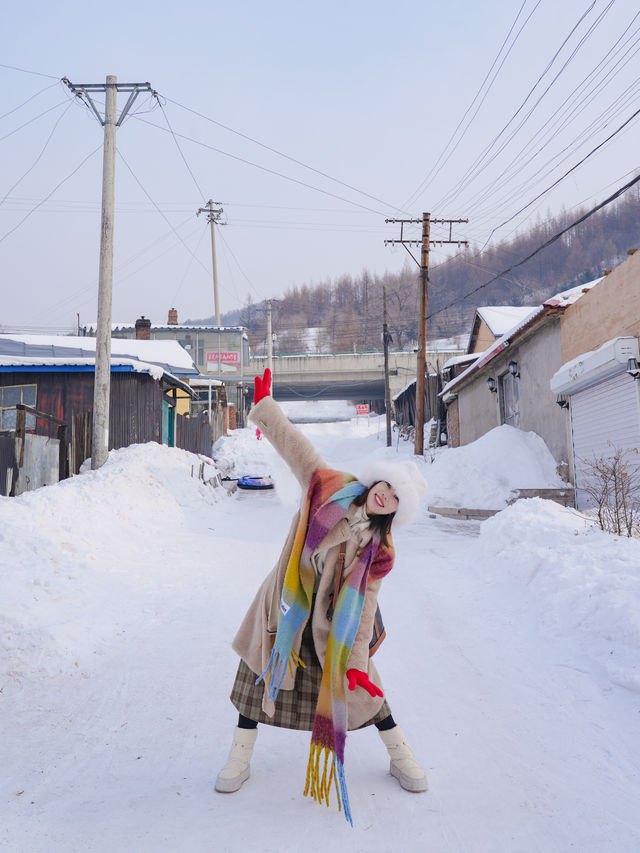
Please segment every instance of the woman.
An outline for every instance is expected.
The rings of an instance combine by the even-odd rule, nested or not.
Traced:
[[[216,779],[216,791],[235,792],[250,775],[249,764],[260,723],[313,731],[305,792],[328,804],[332,780],[347,819],[351,821],[343,764],[346,731],[375,724],[390,755],[390,770],[404,789],[415,792],[427,790],[426,776],[393,718],[380,686],[380,678],[370,656],[379,587],[395,561],[390,528],[412,520],[427,486],[414,463],[374,462],[360,479],[328,467],[310,443],[288,420],[270,395],[271,377],[269,369],[255,379],[254,407],[249,416],[290,467],[302,486],[303,497],[277,565],[263,582],[232,644],[241,659],[230,699],[240,714],[228,760]]]

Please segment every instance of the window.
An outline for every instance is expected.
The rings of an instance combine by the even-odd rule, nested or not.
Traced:
[[[0,431],[15,431],[16,425],[16,405],[21,404],[27,405],[32,407],[36,407],[37,390],[37,386],[35,385],[16,385],[0,387]],[[36,424],[36,420],[34,415],[27,413],[26,420],[26,425],[27,429],[35,429]]]

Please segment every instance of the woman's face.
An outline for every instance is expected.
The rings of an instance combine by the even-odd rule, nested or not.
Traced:
[[[367,496],[366,505],[366,510],[369,515],[384,515],[392,513],[397,510],[399,501],[393,489],[387,481],[382,481],[375,484],[371,487]]]

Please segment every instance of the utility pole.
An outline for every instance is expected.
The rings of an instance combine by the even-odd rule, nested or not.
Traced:
[[[217,269],[215,239],[215,224],[225,224],[220,221],[223,210],[219,202],[214,202],[210,199],[206,204],[206,208],[199,208],[196,214],[198,216],[202,213],[207,213],[207,220],[210,224],[211,232],[212,261],[213,271],[214,300],[215,322],[215,326],[220,326],[220,318]],[[218,206],[214,211],[214,204]]]
[[[468,245],[468,241],[452,239],[452,224],[457,223],[468,223],[468,219],[432,219],[430,213],[424,211],[421,219],[386,219],[385,223],[400,223],[400,239],[384,240],[385,245],[402,244],[420,268],[420,311],[419,344],[417,359],[416,394],[416,414],[414,455],[424,455],[424,410],[426,358],[428,290],[429,284],[429,249],[431,244],[438,245],[451,244]],[[430,224],[449,224],[449,239],[430,240]],[[422,229],[421,240],[404,238],[404,224],[416,225],[421,223]],[[410,245],[422,247],[420,261],[417,260],[408,247]]]
[[[386,285],[383,284],[383,339],[384,361],[385,393],[386,433],[386,446],[390,447],[392,443],[391,434],[391,408],[389,376],[388,348],[392,338],[388,331],[387,318]]]
[[[116,129],[122,122],[141,91],[153,92],[149,83],[118,84],[116,76],[108,75],[104,84],[73,84],[65,77],[63,81],[75,95],[89,106],[104,129],[102,204],[97,317],[92,446],[92,470],[101,467],[108,458],[109,431],[111,325],[113,270],[115,170]],[[103,119],[90,96],[97,92],[105,93],[105,110]],[[121,114],[117,117],[117,92],[129,92],[129,97]]]
[[[273,350],[272,327],[272,304],[271,300],[267,300],[267,366],[272,374],[273,368]]]

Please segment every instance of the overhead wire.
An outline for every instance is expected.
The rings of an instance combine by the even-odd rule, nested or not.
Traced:
[[[545,67],[516,110],[493,139],[484,149],[452,189],[437,201],[435,207],[442,207],[456,197],[491,164],[503,149],[503,144],[497,152],[489,155],[525,107],[542,81],[551,69],[574,34],[596,4],[597,0],[591,0],[590,4],[570,30]],[[534,108],[539,104],[540,98]],[[609,0],[611,4],[615,0]],[[567,67],[565,62],[563,69]],[[522,129],[522,123],[518,129]]]
[[[171,103],[211,123],[295,164],[311,171],[384,206],[391,210],[402,210],[395,206],[331,175],[305,163],[266,144],[248,135],[234,129],[197,111],[167,97],[163,96],[167,102]]]
[[[293,183],[307,188],[365,210],[380,216],[386,216],[384,211],[374,209],[344,197],[305,182],[264,166],[255,163],[246,159],[230,153],[209,144],[177,132],[175,132],[175,136],[191,142],[196,145],[213,151],[236,161],[281,178]],[[166,133],[170,131],[154,123],[144,119],[138,118],[137,120]]]
[[[3,136],[0,137],[0,143],[34,122],[56,109],[69,102],[66,97],[65,99],[50,107],[38,114]]]
[[[49,90],[57,86],[59,82],[56,82],[45,87],[32,95],[25,101],[0,116],[0,120],[5,118],[24,107],[25,106],[40,95]]]
[[[633,186],[640,182],[640,174],[638,174],[601,203],[592,208],[570,224],[556,233],[518,262],[511,265],[482,284],[472,289],[462,296],[440,309],[428,315],[428,319],[447,309],[463,302],[473,295],[527,262],[561,238],[565,234],[589,218],[597,212],[620,197]]]
[[[162,112],[165,121],[182,159],[200,195],[201,200],[204,203],[206,197],[199,185],[194,173],[186,159],[175,133],[169,121],[163,106],[156,92],[156,100]]]
[[[63,180],[59,182],[43,200],[37,204],[12,228],[0,237],[0,244],[23,225],[25,221],[43,204],[67,181],[76,174],[89,159],[102,149],[102,144],[88,154]]]
[[[449,160],[459,145],[477,115],[500,72],[506,60],[510,54],[524,28],[540,4],[541,0],[539,0],[521,27],[503,59],[489,86],[488,86],[476,111],[466,126],[455,145],[441,164],[441,160],[452,143],[464,121],[478,99],[486,83],[509,39],[528,0],[524,0],[515,17],[508,32],[485,77],[461,119],[429,172],[418,187],[404,203],[402,208],[407,208],[426,190]]]
[[[495,201],[495,194],[510,181],[515,173],[519,174],[538,157],[551,143],[556,141],[558,133],[564,129],[585,110],[599,89],[601,90],[612,81],[611,75],[615,68],[609,70],[604,78],[596,83],[592,89],[583,96],[581,109],[577,103],[568,115],[565,107],[581,88],[585,87],[592,76],[612,58],[611,54],[624,35],[623,34],[601,61],[581,82],[555,111],[550,118],[545,120],[535,134],[530,135],[526,143],[497,177],[471,197],[468,203],[470,214],[476,213],[474,220],[477,224],[483,217],[482,203],[490,198]],[[625,96],[625,91],[597,117],[588,127],[581,130],[567,146],[555,155],[542,167],[538,167],[536,176],[539,177],[540,170],[572,147],[576,149],[581,147],[601,128],[593,129],[598,122],[605,122],[609,113],[609,119],[615,118],[617,102]],[[500,202],[493,205],[494,211],[505,205],[515,196],[520,196],[527,182],[531,183],[533,179],[529,178]],[[524,164],[521,159],[527,150],[532,148],[541,132],[548,137],[547,141],[539,145]],[[637,14],[624,32],[628,32]],[[623,64],[623,68],[633,56],[629,56]],[[622,69],[618,69],[613,76],[615,77]],[[475,210],[480,203],[480,212]],[[586,135],[591,131],[591,137]]]
[[[155,202],[132,169],[118,148],[117,149],[118,154],[134,179],[140,188],[152,203],[160,215],[173,231],[189,254],[193,255],[197,263],[204,269],[207,274],[211,274],[210,272],[200,259],[196,257],[189,247],[177,232],[168,218]]]
[[[35,167],[42,157],[52,138],[59,124],[67,113],[72,104],[70,102],[69,104],[62,114],[58,117],[43,147],[32,164],[10,188],[0,200],[0,207],[2,206],[7,198],[13,191]]]
[[[25,69],[11,65],[0,63],[0,68],[3,68],[11,70],[17,71],[28,74],[45,77],[59,81],[61,78],[56,75],[52,75],[36,71]]]

